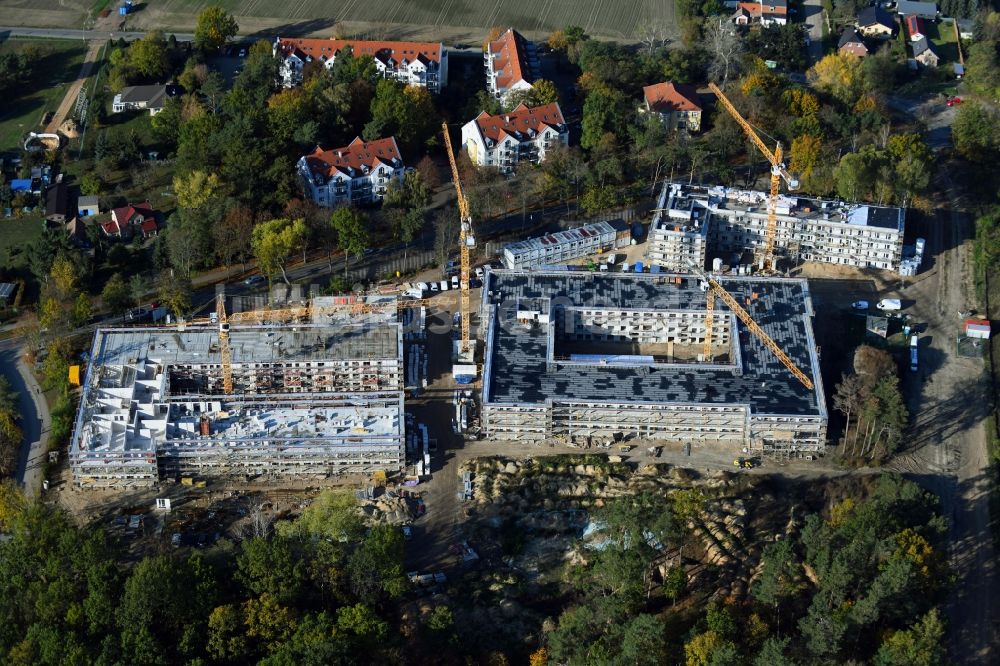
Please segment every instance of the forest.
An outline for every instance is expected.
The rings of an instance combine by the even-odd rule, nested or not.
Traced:
[[[79,529],[60,509],[26,501],[9,482],[0,491],[0,527],[7,536],[0,545],[0,660],[9,664],[325,664],[408,663],[657,664],[797,664],[861,662],[904,665],[941,663],[945,627],[940,606],[951,580],[943,550],[946,527],[933,498],[910,481],[887,475],[797,520],[786,536],[768,537],[748,583],[749,594],[734,596],[704,584],[689,587],[691,567],[664,566],[659,554],[678,546],[691,552],[690,525],[714,492],[708,487],[625,495],[591,511],[604,546],[564,566],[540,587],[516,568],[467,570],[429,596],[411,584],[403,569],[407,543],[398,527],[366,524],[352,494],[329,490],[295,517],[266,525],[242,540],[223,539],[205,549],[168,549],[128,562],[119,538],[94,525]],[[524,606],[521,622],[498,627],[484,621],[484,611],[513,602]]]

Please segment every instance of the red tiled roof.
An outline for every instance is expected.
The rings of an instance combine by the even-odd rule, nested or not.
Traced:
[[[650,110],[662,113],[668,113],[676,111],[701,111],[702,108],[699,103],[696,89],[692,86],[681,84],[675,84],[671,82],[665,82],[643,87],[643,91],[645,100]]]
[[[441,43],[356,40],[282,38],[278,37],[278,51],[284,58],[294,53],[304,60],[307,56],[313,59],[329,60],[345,47],[351,46],[354,57],[366,55],[383,59],[391,59],[398,63],[404,60],[411,62],[422,57],[426,61],[440,63],[443,48]]]
[[[121,229],[117,222],[113,219],[106,222],[101,223],[101,225],[107,235],[116,235],[121,233]]]
[[[745,10],[753,16],[758,16],[765,15],[772,16],[779,15],[783,16],[787,14],[787,6],[768,5],[766,12],[763,3],[757,2],[738,2],[737,7]]]
[[[911,38],[915,36],[920,36],[924,34],[922,30],[921,19],[915,15],[906,15],[905,20],[908,34]]]
[[[498,74],[495,85],[499,89],[507,89],[517,82],[522,80],[531,83],[527,76],[528,68],[526,60],[527,56],[527,40],[519,33],[510,27],[499,39],[489,43],[488,49],[491,54],[497,54],[493,62],[493,71]]]
[[[128,223],[136,214],[140,214],[144,217],[152,217],[155,215],[150,201],[136,204],[129,204],[123,207],[115,208],[112,212],[112,219],[117,221],[122,224]]]
[[[157,224],[154,218],[148,217],[141,223],[141,228],[144,233],[155,232],[157,229]]]
[[[867,47],[862,42],[848,42],[839,48],[839,51],[843,53],[849,53],[858,57],[863,57],[868,55]]]
[[[381,164],[396,166],[393,161],[398,159],[398,165],[402,164],[401,156],[394,137],[390,137],[367,142],[358,137],[346,147],[323,151],[318,145],[312,154],[306,156],[306,162],[312,172],[330,176],[338,172],[353,176],[355,171],[361,171],[363,166],[367,166],[372,169]]]
[[[496,142],[506,136],[510,135],[520,139],[520,135],[526,135],[530,129],[538,132],[547,127],[555,129],[559,125],[564,125],[565,121],[558,104],[554,103],[531,108],[522,103],[511,112],[492,116],[484,111],[476,118],[476,122],[483,136]]]

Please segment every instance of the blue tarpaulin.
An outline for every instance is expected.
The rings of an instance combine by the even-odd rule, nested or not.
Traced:
[[[31,192],[31,179],[16,179],[11,181],[11,191],[15,193],[23,191],[26,192]]]

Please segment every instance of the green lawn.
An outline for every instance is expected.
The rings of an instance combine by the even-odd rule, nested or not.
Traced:
[[[0,265],[9,268],[25,267],[27,259],[25,252],[28,244],[41,236],[43,232],[43,222],[40,216],[33,214],[32,215],[17,219],[13,218],[8,219],[0,217]]]
[[[8,39],[0,44],[0,53],[30,49],[37,50],[31,79],[22,89],[22,94],[15,94],[13,99],[5,99],[0,106],[0,151],[18,148],[25,133],[42,129],[40,123],[46,112],[56,110],[63,98],[68,87],[78,76],[87,49],[81,41],[61,40]]]
[[[949,67],[959,61],[958,50],[954,28],[951,24],[939,23],[924,21],[922,25],[925,32],[932,45],[932,49],[941,59],[940,67]]]

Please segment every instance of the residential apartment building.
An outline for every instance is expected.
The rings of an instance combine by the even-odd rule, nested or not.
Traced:
[[[505,173],[512,172],[517,164],[524,161],[539,163],[544,160],[546,152],[557,144],[568,145],[569,131],[558,104],[554,103],[531,108],[522,103],[511,112],[494,115],[484,112],[462,127],[462,143],[472,162],[480,166],[493,166]]]
[[[902,244],[905,226],[905,209],[892,207],[784,196],[780,196],[776,210],[775,255],[795,261],[810,261],[898,271],[902,257]],[[754,251],[763,245],[767,226],[768,193],[719,187],[708,188],[671,184],[665,203],[667,224],[672,217],[691,215],[702,227],[707,226],[707,244],[709,253]],[[670,238],[651,232],[647,256],[651,263],[678,268],[671,258]]]
[[[504,247],[502,254],[502,260],[506,268],[520,270],[535,269],[549,265],[560,264],[568,260],[601,253],[630,245],[631,238],[630,230],[627,224],[602,221],[581,227],[553,233],[538,237],[512,243]]]
[[[496,40],[487,43],[484,55],[484,64],[488,89],[495,97],[505,103],[512,92],[530,90],[535,79],[534,72],[538,67],[538,63],[535,45],[511,28]]]
[[[279,72],[282,83],[286,88],[301,84],[303,68],[306,63],[318,61],[328,68],[332,67],[338,54],[349,48],[354,57],[371,56],[378,70],[384,78],[396,80],[408,85],[426,87],[430,92],[437,93],[447,85],[448,55],[446,48],[440,43],[327,39],[284,38],[278,37],[273,46],[273,54],[281,60]]]
[[[394,317],[366,323],[235,325],[229,330],[231,391],[225,390],[226,376],[218,326],[190,326],[183,330],[149,327],[98,329],[95,334],[69,450],[74,485],[79,488],[123,488],[152,486],[161,480],[183,477],[234,479],[313,478],[400,471],[405,463],[404,430],[402,327]]]
[[[297,162],[297,169],[303,184],[306,195],[319,206],[330,207],[371,203],[382,200],[391,181],[402,182],[405,170],[398,147],[393,137],[366,142],[359,137],[345,147],[323,151],[318,145],[313,153],[304,156]]]
[[[708,238],[708,212],[700,200],[690,197],[680,185],[667,183],[663,188],[658,203],[658,209],[651,224],[648,239],[646,256],[650,265],[657,265],[673,271],[689,271],[692,263],[700,267],[705,266]]]
[[[702,111],[698,94],[694,86],[665,82],[643,87],[644,103],[639,109],[640,113],[650,113],[656,115],[664,122],[668,129],[675,130],[700,131]]]

